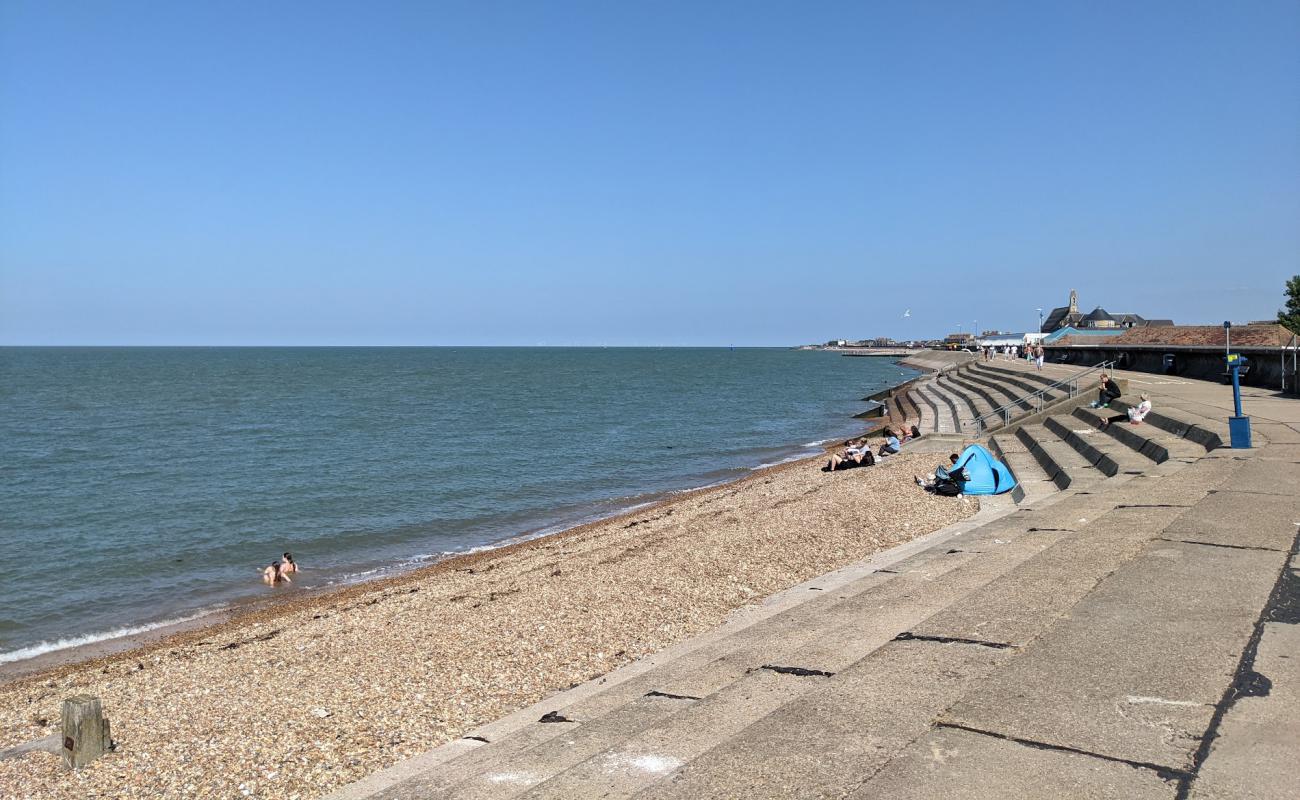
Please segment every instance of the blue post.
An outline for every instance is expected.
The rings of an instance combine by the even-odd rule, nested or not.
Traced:
[[[1229,418],[1229,427],[1231,447],[1235,449],[1248,449],[1252,447],[1250,418],[1242,414],[1240,387],[1240,368],[1244,359],[1238,354],[1229,353],[1226,358],[1232,381],[1235,415]]]

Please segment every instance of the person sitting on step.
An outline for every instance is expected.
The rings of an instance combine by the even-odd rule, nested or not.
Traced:
[[[1101,375],[1098,395],[1098,399],[1091,404],[1091,408],[1103,408],[1108,407],[1109,403],[1116,399],[1121,395],[1121,391],[1116,382],[1108,375],[1104,373]]]
[[[1152,405],[1147,394],[1139,394],[1140,402],[1138,406],[1127,409],[1126,414],[1115,415],[1104,420],[1101,426],[1102,431],[1106,429],[1114,422],[1127,420],[1133,425],[1137,425],[1141,424],[1147,414],[1151,411]]]

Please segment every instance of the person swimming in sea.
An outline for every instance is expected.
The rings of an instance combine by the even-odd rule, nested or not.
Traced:
[[[283,555],[283,560],[281,568],[282,573],[286,574],[299,572],[299,568],[290,552],[285,552]]]
[[[263,570],[263,579],[266,584],[273,585],[292,582],[285,570],[284,565],[281,561],[275,561]],[[296,564],[294,569],[296,572]]]

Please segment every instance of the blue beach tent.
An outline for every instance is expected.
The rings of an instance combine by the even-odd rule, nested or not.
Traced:
[[[964,488],[965,493],[971,495],[991,495],[1004,493],[1016,487],[1016,480],[1006,465],[994,458],[988,450],[979,445],[970,445],[961,452],[954,468],[964,468],[969,479]]]

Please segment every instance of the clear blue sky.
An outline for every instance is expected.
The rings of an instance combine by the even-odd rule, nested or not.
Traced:
[[[6,2],[0,13],[0,344],[788,344],[848,335],[939,336],[961,325],[1023,330],[1077,287],[1083,304],[1197,323],[1270,317],[1282,303],[1283,281],[1300,270],[1300,2],[873,3],[651,2]]]

